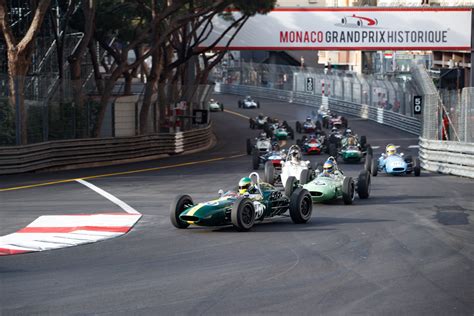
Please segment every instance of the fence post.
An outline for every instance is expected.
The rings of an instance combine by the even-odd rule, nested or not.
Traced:
[[[21,122],[20,107],[19,86],[18,77],[14,77],[14,83],[15,103],[15,129],[16,145],[21,145]]]

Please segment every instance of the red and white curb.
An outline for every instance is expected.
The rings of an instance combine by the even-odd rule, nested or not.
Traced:
[[[138,221],[142,215],[137,211],[127,204],[109,193],[86,181],[82,180],[75,180],[88,187],[117,205],[127,213],[84,214],[70,215],[51,215],[41,216],[24,228],[14,233],[0,237],[0,256],[5,255],[10,255],[56,249],[91,243],[121,236],[127,233]]]

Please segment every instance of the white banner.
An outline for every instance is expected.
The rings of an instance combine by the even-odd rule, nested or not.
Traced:
[[[471,9],[462,8],[319,8],[279,8],[266,15],[257,15],[250,18],[237,35],[228,49],[235,50],[470,50],[471,44]],[[208,39],[200,46],[205,47],[216,40],[225,30],[230,23],[217,16],[213,21],[214,27]],[[224,49],[233,32],[232,30],[219,43],[217,48]],[[239,16],[239,12],[234,12],[235,17]]]

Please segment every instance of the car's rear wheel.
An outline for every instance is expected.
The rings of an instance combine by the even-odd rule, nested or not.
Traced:
[[[370,144],[366,144],[366,154],[369,155],[373,156],[373,150]]]
[[[254,148],[252,151],[252,164],[253,170],[258,170],[260,163],[260,154],[258,150],[259,149]]]
[[[290,198],[292,194],[295,189],[297,181],[296,177],[292,176],[289,176],[291,177],[288,177],[287,181],[286,181],[284,189],[285,189],[285,195]]]
[[[255,211],[254,206],[251,200],[244,197],[239,197],[235,202],[232,207],[231,212],[231,221],[233,226],[239,231],[248,231],[254,225],[255,219]]]
[[[360,199],[366,199],[370,196],[371,182],[370,173],[366,170],[362,170],[359,175],[358,177],[357,188],[357,192]]]
[[[272,162],[271,161],[267,161],[265,164],[264,173],[264,181],[268,183],[273,185],[275,181],[274,174],[275,176],[275,169]]]
[[[363,136],[360,136],[360,138],[359,142],[361,147],[364,148],[365,148],[367,141],[367,139],[365,135],[361,135]]]
[[[248,139],[246,141],[246,150],[248,155],[250,155],[252,152],[252,146],[251,141],[252,140]]]
[[[420,162],[418,158],[415,158],[414,162],[414,166],[413,168],[414,172],[414,176],[418,176],[417,177],[421,175],[421,169]]]
[[[176,228],[183,229],[187,228],[190,224],[186,222],[179,219],[179,215],[187,208],[193,205],[194,205],[192,198],[188,195],[179,195],[177,196],[176,196],[170,207],[170,218],[171,222]]]
[[[342,190],[342,194],[343,200],[345,205],[350,205],[352,204],[355,197],[355,190],[354,183],[352,177],[345,177],[343,183]]]
[[[255,125],[256,125],[255,121],[251,118],[249,120],[249,125],[251,129],[255,129]]]
[[[373,177],[377,176],[378,172],[378,162],[377,158],[373,158],[371,164],[370,171]]]
[[[296,129],[297,133],[301,133],[301,124],[298,120],[296,123]]]
[[[310,193],[305,189],[301,188],[297,188],[292,194],[290,200],[290,207],[289,205],[290,216],[292,220],[295,224],[302,224],[307,222],[311,219],[312,213],[312,201]]]
[[[367,152],[367,156],[366,154],[364,164],[364,169],[368,171],[370,174],[371,170],[372,158],[372,154],[368,154]]]

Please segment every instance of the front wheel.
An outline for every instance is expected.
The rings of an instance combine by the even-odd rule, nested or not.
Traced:
[[[295,189],[297,181],[296,177],[292,176],[289,176],[285,184],[285,195],[290,198]]]
[[[296,129],[297,133],[301,133],[301,124],[298,120],[296,123]]]
[[[359,175],[358,177],[357,188],[357,192],[360,199],[366,199],[368,198],[370,194],[371,184],[370,174],[367,170],[362,170]]]
[[[184,229],[188,227],[190,224],[186,222],[179,219],[179,215],[187,208],[193,205],[194,205],[192,198],[188,195],[178,195],[180,196],[176,196],[170,207],[170,219],[173,226],[180,229]]]
[[[377,176],[378,172],[378,162],[377,158],[373,158],[371,164],[371,173],[373,177]]]
[[[259,149],[254,148],[252,152],[252,164],[253,170],[258,170],[260,163],[260,154],[258,150]]]
[[[418,176],[417,177],[421,175],[421,171],[420,162],[418,158],[415,158],[414,161],[414,168],[413,166],[414,172],[414,176]]]
[[[252,152],[252,147],[251,140],[249,139],[247,139],[246,143],[246,147],[247,155],[250,155]]]
[[[231,221],[233,226],[239,231],[248,231],[254,225],[255,219],[255,211],[254,206],[251,200],[242,196],[241,198],[237,199],[233,205],[231,211]]]
[[[272,185],[273,185],[275,181],[275,176],[274,178],[275,173],[275,169],[272,162],[271,161],[267,161],[265,164],[264,173],[264,181]]]
[[[289,210],[290,212],[290,216],[292,220],[295,224],[300,224],[307,223],[311,219],[312,211],[312,201],[310,193],[305,189],[301,188],[297,188],[292,194],[290,200]]]
[[[342,194],[343,200],[345,205],[350,205],[352,204],[355,197],[355,190],[354,183],[352,177],[345,177],[343,183],[342,190]]]

